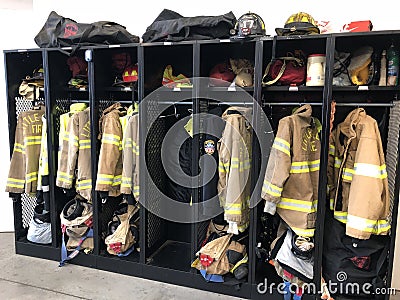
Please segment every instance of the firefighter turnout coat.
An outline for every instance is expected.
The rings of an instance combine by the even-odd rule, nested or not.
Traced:
[[[63,143],[64,139],[68,139],[69,132],[68,134],[67,129],[70,117],[75,113],[82,111],[87,108],[87,104],[85,103],[74,103],[70,105],[70,111],[61,115],[60,116],[59,140],[58,155],[58,166],[60,166],[61,154],[63,146]]]
[[[96,186],[96,191],[101,191],[108,192],[108,195],[115,197],[121,194],[120,190],[122,177],[122,141],[123,135],[122,126],[119,118],[127,114],[125,107],[124,109],[119,102],[117,102],[104,110],[102,116],[99,121],[99,140],[101,140],[101,146],[99,158]]]
[[[57,175],[56,185],[60,187],[68,189],[72,188],[75,180],[75,186],[77,193],[90,202],[91,202],[91,190],[92,186],[91,165],[91,152],[90,129],[90,109],[86,108],[84,111],[77,112],[70,117],[67,128],[68,135],[65,135],[63,143],[59,168]]]
[[[252,119],[252,108],[232,107],[226,110],[222,116],[226,123],[222,136],[218,143],[219,163],[219,173],[218,190],[221,207],[224,207],[224,217],[226,221],[235,222],[237,223],[239,231],[243,231],[248,227],[249,219],[249,206],[251,189],[251,178],[250,174],[252,147],[252,128],[250,123]]]
[[[328,175],[328,186],[330,194],[330,207],[334,212],[334,218],[346,224],[346,234],[352,237],[360,239],[369,239],[371,234],[382,235],[389,233],[390,225],[386,219],[389,212],[389,198],[387,174],[382,143],[377,123],[372,117],[368,116],[363,108],[356,108],[346,118],[332,133],[330,140]]]
[[[265,211],[271,214],[277,212],[280,216],[292,229],[297,235],[304,236],[313,236],[315,229],[315,220],[318,197],[318,187],[320,160],[320,142],[319,133],[321,129],[321,124],[317,119],[312,117],[312,109],[310,105],[303,105],[295,111],[292,115],[282,118],[279,122],[277,133],[272,146],[266,171],[261,195],[265,202]]]
[[[18,116],[15,134],[15,141],[10,166],[6,187],[6,192],[17,193],[26,193],[33,196],[37,191],[40,149],[41,149],[42,129],[42,117],[45,112],[44,106],[38,106],[38,109],[21,112]]]
[[[123,142],[123,168],[122,173],[121,194],[131,194],[135,197],[136,201],[139,201],[139,116],[137,113],[130,116],[128,116],[127,123],[124,135]]]

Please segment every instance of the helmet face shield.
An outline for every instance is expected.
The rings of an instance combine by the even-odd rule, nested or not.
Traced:
[[[249,16],[245,16],[244,18],[239,21],[239,34],[245,36],[251,34],[252,31],[255,32],[257,28],[257,22],[255,22],[254,17]]]
[[[257,36],[265,35],[265,29],[264,22],[261,18],[261,17],[253,13],[248,13],[243,15],[238,19],[236,24],[235,29],[232,30],[232,34],[242,38],[244,37]]]

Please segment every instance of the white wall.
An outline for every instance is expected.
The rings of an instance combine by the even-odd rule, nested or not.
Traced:
[[[70,0],[66,1],[42,0],[0,0],[0,25],[2,29],[0,49],[35,48],[34,37],[41,28],[47,18],[48,14],[53,10],[59,14],[77,21],[87,23],[104,20],[114,21],[126,26],[131,33],[141,36],[145,30],[164,8],[174,10],[184,16],[211,15],[227,14],[231,9],[238,19],[241,14],[251,11],[259,14],[265,21],[267,34],[274,35],[274,28],[283,26],[287,18],[293,13],[300,11],[308,12],[317,20],[329,20],[333,22],[334,27],[338,29],[347,22],[370,19],[374,26],[374,30],[400,29],[400,20],[397,8],[398,1],[388,0],[381,3],[371,4],[339,0],[333,1],[305,1],[287,0],[283,2],[277,1],[212,1],[208,0],[184,2],[180,1],[169,2],[157,0],[143,2],[139,1]],[[7,194],[3,192],[5,186],[9,164],[7,112],[5,102],[5,85],[3,59],[0,59],[0,94],[4,100],[0,108],[0,134],[1,140],[0,155],[2,159],[0,171],[0,231],[8,231],[13,229],[12,206]]]

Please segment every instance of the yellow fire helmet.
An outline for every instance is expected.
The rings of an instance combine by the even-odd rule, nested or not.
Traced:
[[[313,17],[309,14],[304,12],[297,12],[299,13],[292,14],[287,20],[283,28],[275,28],[276,33],[280,36],[295,35],[302,35],[319,34],[320,32],[316,22]]]

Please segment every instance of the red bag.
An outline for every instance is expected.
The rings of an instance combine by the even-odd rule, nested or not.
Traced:
[[[306,63],[304,54],[300,50],[296,50],[294,56],[292,53],[288,53],[288,56],[284,57],[279,57],[271,60],[271,61],[266,67],[262,81],[263,86],[272,85],[276,83],[279,85],[299,85],[303,84],[306,78]]]
[[[363,21],[355,21],[345,24],[342,29],[341,32],[365,32],[372,31],[373,26],[371,21],[370,20],[367,20]]]

